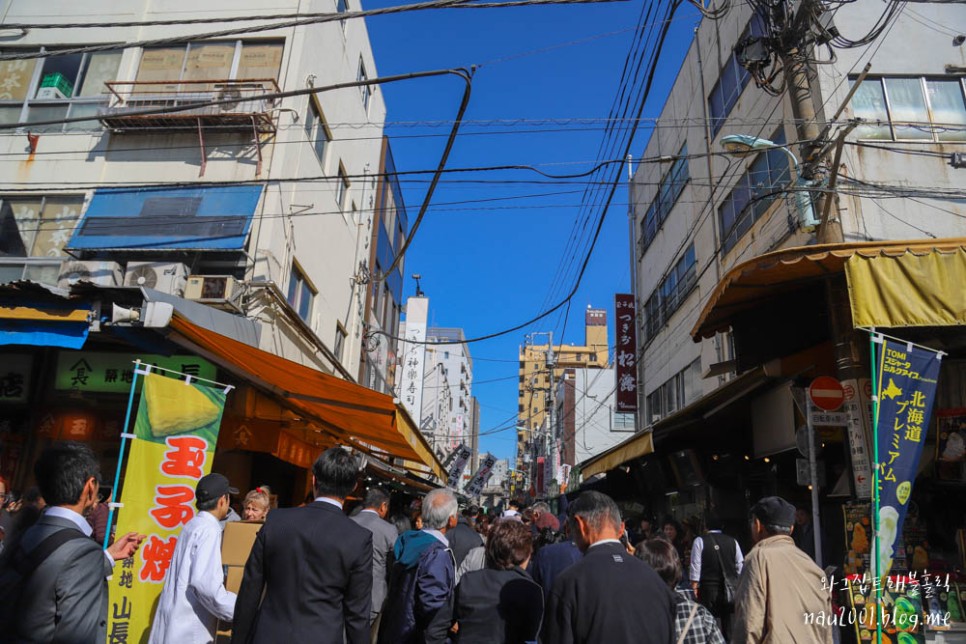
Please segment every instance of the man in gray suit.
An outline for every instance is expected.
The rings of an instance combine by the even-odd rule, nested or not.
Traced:
[[[387,594],[388,572],[391,568],[391,560],[393,547],[398,535],[397,528],[385,520],[389,510],[389,496],[380,489],[373,487],[368,490],[363,503],[364,509],[351,518],[358,524],[372,532],[373,536],[372,603],[370,619],[374,632],[378,633],[378,617],[381,612]]]
[[[111,575],[114,561],[132,557],[145,536],[127,533],[105,551],[90,537],[92,529],[85,519],[97,502],[100,476],[98,461],[91,449],[81,443],[62,443],[45,449],[34,467],[36,481],[48,505],[43,515],[17,540],[0,578],[0,586],[5,597],[11,596],[6,590],[19,585],[19,597],[11,597],[12,601],[14,641],[47,642],[105,642],[108,598],[107,577]],[[37,551],[47,551],[42,561],[37,562]]]

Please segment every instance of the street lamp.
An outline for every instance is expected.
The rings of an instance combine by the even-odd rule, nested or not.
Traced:
[[[818,182],[802,179],[799,161],[793,153],[784,146],[775,143],[769,140],[745,134],[734,134],[722,137],[721,142],[722,147],[731,155],[740,158],[745,158],[754,153],[774,149],[778,149],[784,152],[791,160],[796,176],[795,203],[801,227],[810,230],[818,226],[819,222],[815,216],[811,198],[808,188],[816,186]]]

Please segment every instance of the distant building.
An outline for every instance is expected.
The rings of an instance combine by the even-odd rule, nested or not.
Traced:
[[[585,343],[581,346],[548,343],[543,345],[527,344],[519,348],[518,420],[516,466],[517,470],[525,470],[534,445],[534,441],[544,423],[552,381],[558,381],[566,368],[604,368],[609,360],[607,313],[602,309],[587,309],[585,316]],[[556,366],[551,370],[548,366],[551,362]]]
[[[566,369],[557,387],[556,398],[555,433],[560,443],[559,463],[554,465],[562,476],[562,469],[568,469],[608,449],[631,435],[634,431],[634,413],[618,413],[615,406],[616,400],[615,373],[612,369]]]

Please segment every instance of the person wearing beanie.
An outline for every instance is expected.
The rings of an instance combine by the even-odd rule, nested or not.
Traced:
[[[795,521],[795,507],[781,497],[771,496],[759,500],[750,510],[750,526],[754,545],[745,560],[736,592],[732,644],[775,644],[791,642],[806,642],[820,644],[831,644],[833,639],[832,627],[827,624],[832,612],[830,595],[823,587],[824,574],[805,552],[799,549],[791,537]]]

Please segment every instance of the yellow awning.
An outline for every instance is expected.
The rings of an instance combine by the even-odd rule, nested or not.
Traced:
[[[594,459],[590,460],[581,469],[581,474],[585,479],[594,475],[606,472],[630,460],[653,453],[654,448],[652,431],[647,431],[624,442]]]
[[[55,322],[87,322],[91,312],[89,308],[77,308],[70,306],[59,307],[55,306],[45,306],[41,308],[26,306],[3,304],[0,308],[0,319],[36,321]]]
[[[961,246],[944,246],[921,252],[910,251],[898,256],[883,254],[870,256],[854,255],[846,262],[845,271],[848,284],[854,327],[894,327],[949,326],[966,324],[966,247]]]
[[[963,281],[963,253],[966,248],[966,238],[868,242],[818,245],[783,249],[754,258],[731,269],[721,280],[709,298],[690,335],[697,342],[729,328],[736,314],[761,306],[764,300],[808,283],[845,273],[847,263],[857,265],[858,282],[849,284],[856,326],[907,326],[902,321],[915,320],[917,326],[940,326],[962,323],[963,315]],[[879,294],[883,283],[896,280],[897,286]],[[909,285],[913,282],[917,285],[911,291]],[[911,304],[907,298],[907,294],[914,298]]]

